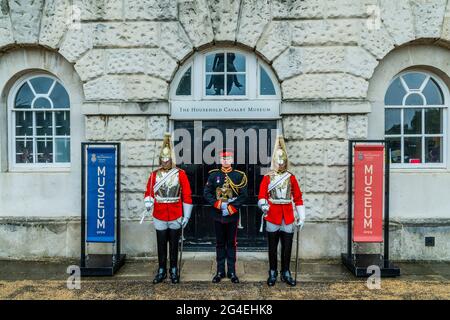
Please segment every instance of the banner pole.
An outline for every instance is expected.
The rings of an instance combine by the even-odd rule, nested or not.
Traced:
[[[117,157],[117,162],[116,193],[116,206],[117,214],[116,229],[117,243],[116,250],[117,258],[120,259],[121,251],[121,208],[120,204],[121,190],[121,167],[121,147],[120,143],[116,143]]]
[[[385,268],[388,268],[389,262],[389,226],[390,222],[389,221],[390,217],[389,210],[389,201],[390,169],[390,158],[389,156],[390,152],[390,148],[389,143],[385,139],[384,143],[385,147],[385,203],[385,208],[384,237],[384,264]]]
[[[352,255],[352,208],[353,204],[352,191],[352,187],[353,165],[353,144],[354,144],[353,140],[349,140],[348,147],[348,224],[347,237],[348,241],[347,246],[347,251],[348,259],[351,259]]]
[[[81,147],[81,222],[80,220],[81,228],[81,238],[80,236],[81,242],[81,246],[80,267],[84,268],[86,265],[85,252],[85,213],[86,215],[85,208],[85,150],[86,144],[82,142]]]

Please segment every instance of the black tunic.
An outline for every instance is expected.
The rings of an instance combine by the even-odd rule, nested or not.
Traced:
[[[233,197],[237,198],[233,201],[229,203],[238,210],[238,212],[234,214],[226,216],[222,216],[222,210],[213,207],[217,200],[216,195],[216,187],[222,187],[225,181],[226,174],[229,178],[234,184],[239,185],[246,177],[244,172],[233,169],[231,172],[225,173],[218,169],[214,169],[209,172],[209,176],[206,184],[204,190],[204,198],[209,205],[211,205],[210,211],[212,216],[214,220],[222,223],[237,222],[239,219],[239,212],[240,207],[244,204],[247,198],[247,185],[246,185],[239,189],[237,195],[233,190]]]

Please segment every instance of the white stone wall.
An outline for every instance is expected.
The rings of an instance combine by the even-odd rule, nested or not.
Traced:
[[[253,51],[271,65],[280,83],[282,94],[282,120],[294,172],[298,175],[305,195],[309,223],[342,222],[346,215],[347,141],[352,138],[366,138],[368,134],[368,114],[372,106],[368,98],[369,84],[375,70],[387,55],[400,46],[416,42],[447,46],[450,39],[450,4],[442,0],[179,0],[0,0],[0,44],[2,53],[20,47],[39,47],[59,55],[74,67],[73,73],[65,76],[81,79],[85,136],[90,141],[122,141],[122,204],[124,220],[136,221],[141,210],[141,197],[159,139],[168,128],[169,86],[179,66],[194,52],[213,45],[234,45]],[[2,170],[8,165],[4,162],[6,134],[3,128],[0,134]],[[126,249],[131,253],[141,253],[149,248],[138,244]],[[341,248],[326,249],[324,256],[337,256]],[[72,250],[57,249],[57,255],[75,256]],[[72,203],[78,202],[79,193],[67,196]],[[51,218],[68,216],[66,212],[52,213]],[[125,236],[133,237],[131,224]],[[6,115],[0,111],[0,121]]]
[[[167,100],[168,85],[180,62],[196,49],[220,42],[237,43],[254,50],[272,64],[282,84],[284,99],[365,99],[368,82],[378,61],[397,46],[422,38],[449,40],[450,30],[445,0],[412,1],[346,0],[166,0],[93,0],[11,1],[3,0],[0,18],[0,43],[4,46],[19,44],[43,45],[57,51],[73,64],[83,82],[86,100],[95,101],[117,100],[126,101]]]
[[[367,115],[294,115],[283,117],[283,127],[289,153],[289,158],[292,172],[297,175],[304,195],[308,221],[344,220],[347,216],[347,187],[348,139],[363,139],[367,137]]]

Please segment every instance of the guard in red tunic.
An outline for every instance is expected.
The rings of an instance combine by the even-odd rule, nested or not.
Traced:
[[[276,142],[272,158],[272,162],[271,171],[263,177],[258,198],[258,205],[264,214],[262,219],[266,220],[266,228],[268,239],[268,251],[270,268],[267,283],[269,286],[273,286],[277,279],[278,274],[277,261],[277,254],[278,244],[281,239],[281,280],[294,287],[296,283],[292,277],[290,271],[290,266],[292,246],[295,227],[302,228],[305,220],[305,208],[303,204],[302,195],[298,182],[295,176],[288,171],[288,159],[284,140],[282,136],[278,136]]]
[[[175,162],[174,149],[170,138],[170,134],[166,133],[164,139],[159,158],[160,162],[160,167],[151,173],[147,184],[144,201],[145,206],[148,212],[153,211],[153,220],[157,236],[157,244],[159,268],[153,282],[154,284],[162,282],[167,276],[167,243],[169,243],[170,267],[170,278],[172,283],[179,283],[179,278],[177,262],[178,254],[178,247],[181,231],[188,223],[193,207],[192,202],[190,185],[185,171],[180,169],[175,166]]]

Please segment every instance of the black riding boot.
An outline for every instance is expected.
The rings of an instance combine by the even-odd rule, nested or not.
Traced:
[[[281,280],[291,286],[296,286],[296,281],[292,278],[289,268],[290,270],[291,255],[293,239],[294,233],[288,233],[284,232],[280,231],[281,245]]]
[[[157,237],[157,244],[158,256],[159,268],[157,273],[153,281],[154,285],[161,282],[165,279],[167,278],[167,248],[168,234],[168,230],[158,230],[156,231]]]
[[[280,235],[279,231],[275,231],[277,232],[269,232],[267,233],[268,237],[268,244],[269,266],[269,278],[267,279],[267,283],[269,286],[273,286],[276,282],[278,273],[277,270],[277,249]]]
[[[180,237],[180,233],[181,229],[169,229],[169,233],[170,263],[170,276],[171,282],[175,284],[179,282],[178,265],[178,248]]]

